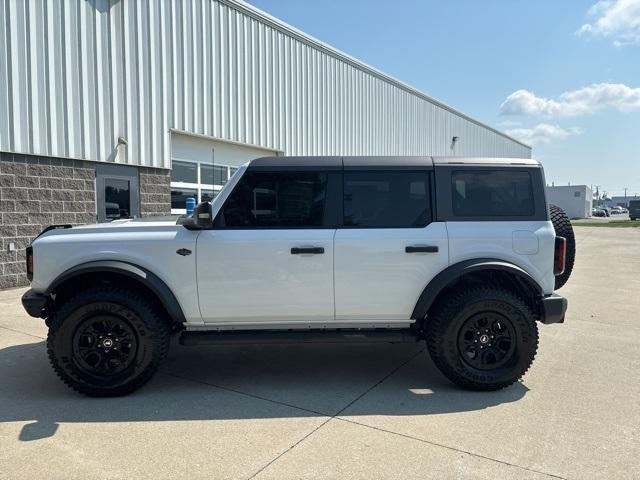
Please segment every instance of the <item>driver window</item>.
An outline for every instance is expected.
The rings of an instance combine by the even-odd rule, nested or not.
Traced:
[[[305,228],[322,226],[325,205],[327,174],[319,172],[247,172],[243,177],[226,202],[221,212],[223,228]]]

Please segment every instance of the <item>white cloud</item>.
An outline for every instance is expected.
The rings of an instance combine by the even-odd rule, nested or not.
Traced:
[[[518,127],[522,125],[522,122],[510,120],[506,120],[499,122],[497,125],[500,127],[505,128],[509,128]]]
[[[636,43],[640,43],[640,0],[600,0],[589,9],[588,16],[596,17],[594,21],[585,24],[579,29],[575,33],[580,36],[586,35],[593,36],[599,36],[613,39],[613,45],[619,47]]]
[[[600,83],[591,85],[580,89],[562,93],[557,100],[537,96],[533,93],[525,89],[518,90],[509,95],[500,107],[500,113],[504,115],[558,116],[574,116],[592,113],[607,107],[615,108],[623,112],[628,112],[640,109],[640,88],[633,88],[623,84]]]
[[[571,136],[579,135],[584,132],[578,127],[562,128],[556,125],[541,123],[531,128],[518,128],[506,130],[505,133],[529,145],[542,144],[547,144],[555,140],[563,140]]]

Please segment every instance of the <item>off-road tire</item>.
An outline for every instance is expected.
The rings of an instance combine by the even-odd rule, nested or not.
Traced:
[[[151,378],[168,352],[170,341],[170,327],[169,323],[152,301],[147,297],[116,286],[105,285],[79,292],[58,305],[49,318],[49,331],[47,339],[47,351],[50,362],[57,374],[64,383],[76,391],[89,396],[106,397],[125,395],[139,388]],[[131,349],[129,361],[121,363],[128,366],[116,374],[106,375],[90,373],[83,367],[76,340],[80,328],[95,319],[105,317],[129,325],[131,337],[135,339],[135,350]]]
[[[567,248],[565,269],[563,273],[555,277],[555,290],[559,289],[566,284],[571,275],[574,264],[576,251],[576,245],[574,233],[570,220],[562,208],[553,205],[549,205],[550,219],[554,227],[557,236],[566,238],[566,246]]]
[[[469,390],[490,391],[504,388],[512,384],[522,377],[533,362],[538,347],[538,332],[534,314],[523,300],[509,291],[491,287],[477,287],[456,292],[439,301],[426,320],[425,331],[428,349],[432,359],[441,372],[455,384]],[[514,348],[511,356],[505,356],[505,364],[493,369],[478,369],[469,364],[459,346],[459,339],[464,325],[472,318],[481,317],[486,314],[496,315],[510,322],[514,333]]]

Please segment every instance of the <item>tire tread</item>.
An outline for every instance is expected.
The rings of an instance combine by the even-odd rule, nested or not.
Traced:
[[[456,292],[443,299],[435,306],[426,323],[426,339],[428,350],[433,361],[440,371],[448,378],[456,384],[468,390],[485,391],[492,391],[505,388],[514,383],[528,371],[535,357],[539,342],[538,330],[534,314],[527,303],[510,291],[494,287],[476,287]],[[510,379],[505,381],[483,384],[469,380],[458,373],[443,356],[441,344],[445,336],[445,330],[449,322],[462,309],[473,302],[486,300],[490,298],[503,301],[512,305],[524,312],[525,317],[530,329],[534,334],[533,354],[525,366]]]
[[[563,209],[555,205],[549,205],[550,220],[553,224],[555,231],[557,235],[565,238],[567,242],[567,253],[565,270],[562,274],[555,277],[555,290],[559,289],[565,285],[571,275],[574,265],[576,250],[576,245],[574,232],[570,220]]]
[[[170,324],[147,297],[114,285],[91,288],[80,292],[70,298],[53,310],[48,319],[47,354],[49,361],[58,377],[69,387],[79,393],[95,397],[111,397],[125,395],[141,387],[155,374],[160,364],[168,354],[170,342]],[[61,365],[53,347],[59,330],[63,322],[72,312],[86,304],[97,301],[111,301],[115,300],[129,308],[133,304],[138,310],[146,311],[142,320],[153,333],[153,339],[157,344],[153,351],[153,359],[143,372],[126,384],[111,389],[99,388],[81,383],[73,379],[66,373]]]

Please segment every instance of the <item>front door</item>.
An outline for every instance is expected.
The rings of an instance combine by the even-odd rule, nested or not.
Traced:
[[[405,326],[410,320],[411,314],[421,293],[429,281],[448,265],[448,243],[445,223],[432,223],[430,184],[429,170],[415,171],[344,170],[344,227],[337,230],[335,238],[335,288],[336,322],[353,322],[391,326]]]
[[[268,324],[272,329],[278,324],[291,326],[332,322],[334,318],[333,273],[333,241],[335,227],[328,226],[326,205],[328,178],[334,174],[323,172],[287,172],[253,171],[249,169],[240,180],[216,217],[216,228],[200,232],[197,243],[197,268],[200,309],[205,323],[234,328],[256,328]]]

